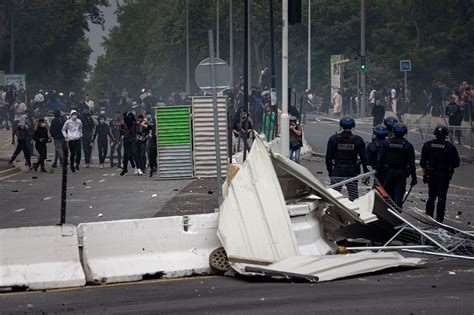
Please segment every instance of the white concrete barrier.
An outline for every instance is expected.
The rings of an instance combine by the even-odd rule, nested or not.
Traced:
[[[218,213],[197,215],[179,216],[132,220],[127,220],[91,223],[83,223],[78,226],[83,252],[83,263],[87,281],[97,283],[108,283],[132,281],[138,281],[147,276],[170,278],[210,273],[209,256],[212,251],[221,246],[216,234],[218,222]]]
[[[65,225],[61,226],[47,226],[0,229],[0,287],[25,287],[34,290],[84,286],[86,282],[84,273],[80,262],[76,227],[72,225]]]

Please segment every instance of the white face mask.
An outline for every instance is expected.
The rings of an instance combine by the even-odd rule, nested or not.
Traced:
[[[75,121],[77,120],[77,116],[76,115],[72,115],[71,118],[74,122]]]
[[[309,100],[312,100],[313,99],[313,95],[311,94],[309,94],[308,97]]]
[[[99,120],[100,125],[101,124],[104,124],[105,121],[103,120]]]
[[[46,127],[46,124],[45,123],[41,123],[40,126],[42,127]]]

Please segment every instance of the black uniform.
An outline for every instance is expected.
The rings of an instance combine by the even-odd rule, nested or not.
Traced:
[[[437,206],[436,220],[439,222],[443,222],[446,205],[446,198],[450,180],[451,180],[455,168],[459,167],[460,163],[460,159],[457,150],[452,144],[445,140],[435,139],[425,143],[422,149],[422,153],[420,163],[421,167],[425,170],[425,176],[424,181],[428,183],[429,193],[428,191],[429,197],[426,206],[426,213],[433,218],[435,207],[436,198],[438,199]]]
[[[38,126],[35,131],[33,135],[33,138],[35,142],[35,147],[39,154],[39,158],[37,163],[35,163],[35,171],[39,165],[40,166],[42,171],[45,171],[45,167],[44,163],[46,159],[47,155],[47,143],[51,141],[50,140],[47,127],[44,127]]]
[[[110,167],[114,167],[114,155],[116,151],[117,153],[117,158],[118,162],[117,165],[121,167],[122,157],[122,138],[120,132],[120,127],[123,122],[121,119],[115,119],[110,122],[109,128],[115,140],[111,143],[110,162]]]
[[[93,133],[95,126],[95,124],[91,116],[92,115],[84,115],[84,119],[81,119],[83,126],[83,132],[82,143],[84,154],[85,162],[86,164],[90,164],[91,162],[92,148],[92,139]]]
[[[377,167],[377,160],[379,152],[384,144],[386,143],[386,139],[379,139],[375,138],[368,146],[367,145],[366,152],[367,161],[374,171]],[[380,180],[381,177],[377,176]]]
[[[413,145],[406,139],[402,137],[394,137],[384,143],[379,153],[377,172],[380,173],[383,178],[383,186],[393,201],[401,208],[403,204],[403,199],[406,189],[406,178],[411,175],[414,181],[416,181],[415,154]]]
[[[95,141],[96,137],[97,137],[98,152],[99,158],[99,163],[102,164],[104,163],[107,155],[108,147],[108,137],[110,137],[113,142],[114,137],[111,132],[109,126],[104,122],[105,123],[100,123],[96,126],[92,140],[92,142]]]
[[[352,134],[350,131],[344,131],[336,135],[331,136],[327,144],[326,165],[329,175],[331,178],[331,184],[335,184],[346,178],[357,176],[360,172],[360,168],[358,164],[358,158],[359,156],[364,172],[368,172],[365,150],[365,142],[360,136]],[[354,200],[358,198],[358,188],[357,181],[354,181],[346,185],[350,200]],[[343,190],[341,185],[341,187],[334,188],[339,191]]]

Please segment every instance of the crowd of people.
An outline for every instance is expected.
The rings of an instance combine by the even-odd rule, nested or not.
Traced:
[[[70,94],[66,103],[57,98],[58,93],[50,93],[56,97],[54,103],[46,101],[41,89],[29,103],[25,89],[20,85],[19,87],[11,86],[1,95],[1,127],[12,131],[12,143],[17,145],[15,150],[9,162],[9,166],[14,166],[14,162],[19,154],[23,152],[25,160],[25,164],[36,171],[46,172],[45,163],[47,156],[47,144],[51,142],[54,147],[54,158],[51,167],[55,168],[64,163],[64,152],[68,153],[68,165],[72,172],[80,171],[82,157],[86,169],[92,164],[92,156],[93,146],[97,146],[99,167],[104,168],[107,155],[110,160],[110,167],[117,167],[121,169],[121,175],[126,175],[129,163],[134,170],[134,174],[141,175],[149,169],[150,177],[157,171],[157,153],[156,124],[152,109],[158,104],[149,90],[143,90],[137,102],[128,97],[128,93],[125,88],[114,107],[116,109],[114,115],[110,115],[111,108],[109,99],[102,92],[97,107],[89,95],[85,95],[81,102],[76,102],[74,93]],[[177,94],[169,98],[168,105],[181,104],[186,100]],[[38,158],[36,163],[31,163],[31,157],[34,153],[33,142]],[[49,121],[45,116],[52,108],[54,118]]]

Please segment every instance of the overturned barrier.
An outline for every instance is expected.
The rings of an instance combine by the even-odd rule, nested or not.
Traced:
[[[138,281],[148,277],[165,278],[171,278],[195,275],[209,274],[211,270],[209,264],[209,256],[212,251],[221,246],[216,234],[218,219],[218,213],[197,215],[165,217],[148,219],[115,221],[91,223],[83,223],[78,226],[83,252],[83,262],[87,281],[99,284],[119,282]]]
[[[35,290],[84,286],[86,282],[84,273],[79,258],[77,231],[76,227],[72,225],[64,225],[60,226],[47,226],[0,229],[0,288],[25,288]]]

